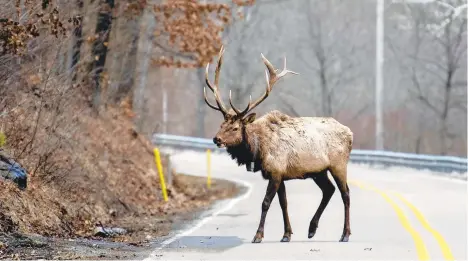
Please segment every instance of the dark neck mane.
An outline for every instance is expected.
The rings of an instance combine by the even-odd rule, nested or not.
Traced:
[[[254,152],[252,148],[250,146],[248,138],[246,133],[245,126],[242,131],[242,141],[239,145],[235,146],[231,146],[226,148],[227,152],[230,154],[231,158],[236,160],[239,166],[244,165],[250,164],[251,162],[255,162],[256,167],[258,165],[257,164],[261,162],[261,160],[257,158],[258,159],[254,159]]]

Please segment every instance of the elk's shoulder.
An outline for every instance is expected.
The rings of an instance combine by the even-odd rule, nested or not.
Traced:
[[[277,110],[274,110],[269,112],[260,118],[261,119],[267,123],[274,124],[279,124],[283,123],[292,122],[292,117],[288,115]]]
[[[274,111],[271,111],[259,118],[255,121],[257,128],[259,128],[268,131],[276,132],[284,128],[290,127],[295,124],[294,123],[294,118],[288,115],[276,110],[272,110]]]

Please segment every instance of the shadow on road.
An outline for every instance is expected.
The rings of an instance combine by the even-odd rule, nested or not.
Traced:
[[[181,249],[200,250],[204,250],[223,251],[229,248],[232,248],[243,244],[243,240],[238,237],[234,236],[186,236],[179,239],[166,246],[166,248]]]

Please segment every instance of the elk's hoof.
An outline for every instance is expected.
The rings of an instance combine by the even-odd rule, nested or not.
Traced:
[[[260,243],[262,240],[264,236],[263,231],[259,232],[258,230],[257,233],[255,235],[253,241],[252,239],[252,243]]]
[[[281,242],[290,242],[290,237],[286,236],[283,236],[282,240],[281,238]]]
[[[261,237],[258,237],[256,235],[252,241],[252,243],[261,243],[262,239]]]
[[[308,233],[308,238],[311,239],[315,234],[318,226],[316,222],[312,221],[311,222],[309,226]]]
[[[340,240],[338,241],[341,242],[348,242],[349,240],[349,236],[342,236]]]

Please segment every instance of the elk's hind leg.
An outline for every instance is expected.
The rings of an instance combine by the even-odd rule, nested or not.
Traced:
[[[344,206],[344,215],[345,213],[343,232],[341,237],[340,242],[348,242],[351,234],[350,225],[350,216],[349,212],[350,208],[350,203],[349,188],[347,182],[347,167],[345,164],[344,166],[336,167],[330,170],[333,177],[340,191]]]
[[[311,176],[314,181],[319,187],[322,191],[322,199],[319,206],[314,215],[310,223],[308,234],[308,239],[312,238],[315,234],[317,229],[320,218],[322,214],[329,202],[335,191],[335,187],[329,178],[328,179],[327,170],[321,172],[316,174],[311,174]]]
[[[281,238],[281,242],[290,242],[292,233],[292,230],[289,219],[287,207],[287,201],[285,184],[284,180],[283,182],[282,180],[278,190],[278,195],[279,201],[282,211],[284,226],[284,234],[282,240]]]

